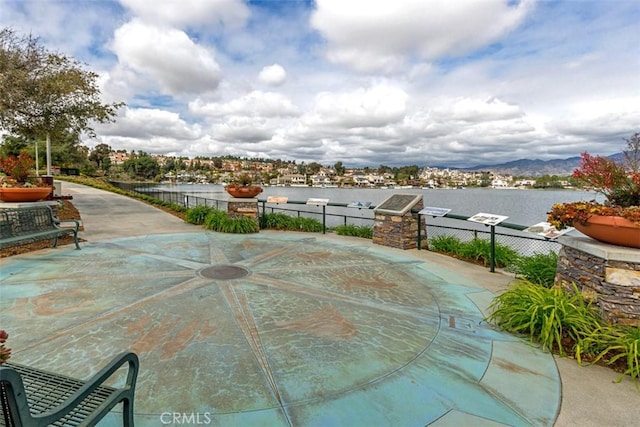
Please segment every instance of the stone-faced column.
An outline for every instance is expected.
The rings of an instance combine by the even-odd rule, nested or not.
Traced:
[[[374,211],[375,217],[373,235],[373,243],[401,249],[413,249],[417,248],[418,228],[420,228],[422,234],[421,238],[426,240],[426,228],[424,218],[417,213],[412,213],[413,210],[417,211],[423,209],[423,200],[422,195],[396,194],[383,201]],[[420,227],[417,225],[421,222]]]
[[[230,217],[240,217],[244,216],[253,219],[259,225],[259,217],[258,198],[237,198],[229,197],[227,205],[227,212]]]
[[[640,250],[601,243],[589,238],[562,236],[558,241],[563,245],[559,255],[555,283],[571,293],[575,284],[584,297],[598,306],[601,312],[603,319],[610,323],[634,325],[640,325]]]

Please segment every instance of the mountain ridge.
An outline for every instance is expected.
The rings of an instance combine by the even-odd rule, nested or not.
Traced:
[[[572,174],[580,165],[581,156],[568,157],[570,158],[560,159],[543,160],[537,159],[520,159],[503,163],[490,165],[480,165],[464,168],[456,168],[448,167],[448,169],[453,169],[472,172],[487,171],[497,174],[517,176],[531,176],[533,177],[547,175],[556,175],[567,176]],[[606,157],[619,161],[624,158],[623,153],[617,153]],[[437,166],[439,169],[444,167]]]

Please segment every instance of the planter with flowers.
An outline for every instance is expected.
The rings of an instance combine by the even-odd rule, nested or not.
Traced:
[[[5,330],[0,330],[0,366],[4,363],[10,358],[11,354],[11,349],[5,346],[5,343],[9,336],[8,335]]]
[[[254,198],[263,191],[262,187],[258,185],[253,185],[253,180],[248,174],[243,174],[236,180],[232,183],[226,186],[225,189],[226,192],[233,197],[238,198]]]
[[[8,156],[0,159],[0,167],[6,175],[0,177],[0,200],[7,202],[31,202],[41,200],[49,196],[53,190],[51,186],[44,184],[40,181],[29,176],[30,172],[35,163],[33,159],[28,153],[23,152],[16,156]]]
[[[548,214],[548,221],[558,229],[562,229],[571,226],[588,236],[605,243],[636,248],[640,248],[640,134],[636,133],[627,141],[629,150],[623,151],[624,161],[619,163],[610,158],[598,156],[593,156],[583,152],[580,167],[573,172],[573,177],[583,182],[606,197],[606,201],[602,204],[594,201],[555,204]]]

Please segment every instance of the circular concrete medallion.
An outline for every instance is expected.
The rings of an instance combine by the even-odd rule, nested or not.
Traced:
[[[243,267],[234,265],[228,265],[216,265],[210,266],[202,269],[197,273],[202,277],[217,280],[230,280],[242,278],[247,276],[251,273],[249,270]]]

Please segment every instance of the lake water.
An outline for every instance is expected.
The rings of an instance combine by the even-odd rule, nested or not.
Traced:
[[[265,199],[269,196],[285,196],[290,201],[304,202],[310,198],[329,199],[331,203],[371,202],[372,206],[378,205],[393,194],[422,194],[424,198],[424,205],[451,209],[451,214],[470,216],[482,212],[508,216],[506,222],[528,226],[546,220],[546,214],[555,203],[599,199],[594,192],[567,190],[533,190],[476,188],[460,189],[354,189],[299,187],[264,187],[264,191],[259,195],[259,199]],[[221,185],[179,184],[181,185],[158,185],[159,190],[185,193],[206,198],[225,200],[229,197]],[[349,215],[371,217],[372,213],[364,208],[359,215],[358,209],[348,208]],[[313,211],[314,206],[309,206],[304,208]]]

